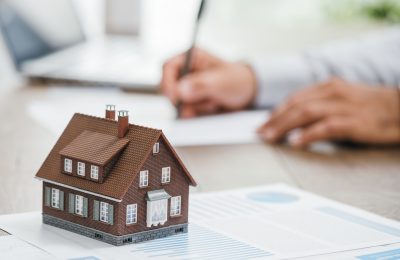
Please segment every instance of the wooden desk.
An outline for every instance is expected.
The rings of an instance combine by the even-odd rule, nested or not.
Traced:
[[[400,148],[343,148],[326,145],[322,145],[317,152],[294,150],[284,146],[273,146],[262,144],[250,144],[246,145],[235,145],[179,148],[177,150],[200,185],[197,191],[209,191],[280,182],[284,182],[321,195],[371,211],[390,218],[400,220]],[[41,209],[41,183],[33,178],[37,170],[58,138],[31,119],[27,112],[27,104],[32,101],[58,98],[61,104],[63,97],[47,96],[47,88],[28,88],[0,93],[0,163],[1,167],[0,176],[1,183],[0,194],[0,214],[14,213]],[[70,96],[76,94],[75,90],[71,88]]]

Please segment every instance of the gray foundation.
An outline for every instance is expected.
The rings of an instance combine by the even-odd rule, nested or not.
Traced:
[[[67,230],[85,236],[108,243],[117,246],[128,244],[137,243],[145,241],[169,236],[182,233],[188,233],[188,224],[182,224],[170,226],[153,230],[135,233],[121,236],[117,236],[107,233],[90,228],[77,224],[58,218],[45,214],[43,214],[43,223]]]

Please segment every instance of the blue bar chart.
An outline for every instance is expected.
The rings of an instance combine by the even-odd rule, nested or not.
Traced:
[[[263,250],[226,236],[220,233],[218,233],[196,224],[190,224],[188,233],[173,236],[161,239],[150,241],[137,245],[135,249],[130,251],[133,253],[143,253],[151,258],[186,259],[233,259],[250,259],[265,258],[273,255],[272,254]]]

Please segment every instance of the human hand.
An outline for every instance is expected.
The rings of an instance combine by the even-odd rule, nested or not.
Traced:
[[[228,62],[218,58],[200,49],[194,48],[192,56],[191,72],[182,78],[180,78],[180,72],[185,60],[185,54],[179,55],[169,60],[164,64],[161,85],[163,93],[176,105],[178,101],[182,103],[180,113],[183,118],[193,117],[201,115],[216,113],[222,111],[229,111],[243,109],[250,105],[255,96],[256,88],[255,78],[251,69],[246,64]]]
[[[387,144],[400,143],[400,97],[395,88],[376,88],[353,84],[338,79],[334,79],[325,83],[302,90],[295,94],[274,111],[269,121],[259,128],[258,132],[262,138],[269,142],[276,142],[282,139],[293,129],[300,129],[299,133],[289,136],[289,144],[298,147],[304,147],[313,142],[324,140],[348,140],[361,143],[380,144]]]

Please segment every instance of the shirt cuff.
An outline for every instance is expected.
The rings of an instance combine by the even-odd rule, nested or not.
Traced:
[[[312,84],[316,82],[316,76],[313,74],[312,65],[305,55],[294,55],[293,56],[277,57],[260,60],[254,60],[249,62],[250,65],[254,72],[257,83],[257,94],[255,99],[253,105],[258,108],[274,107],[279,104],[295,91]]]

